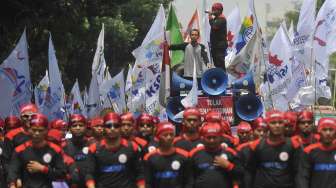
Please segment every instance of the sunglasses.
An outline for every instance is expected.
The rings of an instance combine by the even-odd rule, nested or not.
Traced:
[[[110,128],[119,129],[121,126],[121,124],[111,123],[107,124],[104,124],[104,127],[107,128],[112,129]]]
[[[148,124],[141,124],[138,126],[142,128],[149,127],[149,128],[154,127],[152,125]]]

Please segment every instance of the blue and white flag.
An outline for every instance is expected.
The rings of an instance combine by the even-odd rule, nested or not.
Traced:
[[[50,33],[49,42],[49,48],[48,52],[49,60],[49,68],[50,92],[50,100],[46,101],[45,100],[44,106],[48,109],[48,113],[46,113],[49,119],[50,120],[58,118],[59,119],[64,119],[65,113],[64,106],[65,108],[65,94],[64,87],[62,82],[60,70],[59,69],[57,60],[51,34]]]
[[[44,103],[48,100],[50,100],[50,96],[49,77],[48,72],[47,70],[45,75],[39,83],[35,88],[34,91],[35,99],[35,103],[41,112],[44,113]]]
[[[110,80],[107,80],[102,83],[101,88],[101,95],[105,98],[104,103],[104,108],[109,107],[113,107],[114,111],[120,114],[124,112],[126,112],[125,91],[125,86],[123,70],[115,76]]]
[[[86,116],[86,111],[85,106],[82,99],[79,87],[79,84],[77,78],[76,81],[73,87],[72,88],[71,92],[69,96],[69,101],[71,105],[69,114],[81,114],[85,116]]]
[[[2,100],[11,100],[11,103],[8,107],[9,102],[1,103],[1,105],[4,108],[10,109],[12,115],[19,115],[20,107],[24,104],[31,102],[32,93],[30,76],[29,67],[28,46],[26,37],[26,33],[25,29],[19,41],[14,49],[8,57],[4,61],[0,66],[0,76],[3,80],[2,84],[5,84],[1,88],[1,94],[3,99],[5,93],[12,90],[11,87],[13,87],[15,91],[12,91],[11,97],[7,96],[7,98]]]
[[[95,74],[97,75],[98,84],[101,85],[106,75],[106,68],[107,68],[105,59],[104,54],[104,25],[103,23],[102,28],[97,41],[97,46],[95,54],[92,65],[92,75]]]
[[[100,100],[99,86],[98,84],[97,75],[94,73],[91,80],[90,85],[88,96],[88,100],[86,106],[88,119],[96,116],[100,114],[101,107]]]

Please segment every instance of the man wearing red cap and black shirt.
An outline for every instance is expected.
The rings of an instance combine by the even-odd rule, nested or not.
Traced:
[[[131,112],[127,112],[127,113],[122,114],[120,118],[121,120],[121,134],[123,138],[129,141],[132,141],[139,145],[141,148],[141,150],[145,150],[146,147],[148,143],[146,140],[139,137],[135,136],[135,127],[136,123],[132,113]]]
[[[210,35],[211,53],[214,63],[215,67],[221,68],[225,70],[225,60],[227,45],[227,24],[226,19],[222,13],[223,9],[223,5],[220,3],[214,3],[212,7],[212,11],[209,15],[209,21],[211,28]]]
[[[145,176],[146,188],[172,188],[170,187],[179,188],[185,188],[189,187],[192,188],[192,180],[190,174],[190,164],[188,160],[188,152],[180,148],[174,147],[173,142],[175,135],[175,129],[174,125],[169,122],[162,122],[158,125],[156,133],[156,137],[159,142],[157,149],[145,155],[144,159],[145,165]]]
[[[143,113],[138,117],[137,122],[138,136],[143,139],[147,141],[147,143],[151,142],[153,140],[154,128],[154,123],[153,116],[150,115],[146,113]]]
[[[92,135],[88,140],[89,144],[96,143],[100,141],[103,137],[104,127],[104,122],[103,118],[99,117],[94,117],[96,118],[93,118],[89,121],[88,126],[92,131]]]
[[[239,156],[243,156],[241,160],[247,171],[244,178],[244,185],[241,187],[268,188],[272,187],[281,188],[290,188],[294,187],[294,177],[297,171],[297,165],[295,164],[297,161],[297,149],[300,145],[296,142],[293,142],[284,136],[284,116],[282,112],[274,110],[266,113],[266,119],[269,129],[269,133],[267,137],[246,144],[245,147],[238,147]]]
[[[16,181],[21,178],[23,187],[34,187],[52,188],[52,181],[64,178],[66,173],[65,166],[61,154],[61,148],[55,144],[47,141],[46,138],[48,130],[48,121],[47,117],[41,114],[33,114],[30,121],[30,126],[28,131],[31,139],[23,144],[15,148],[11,160],[8,171],[8,180],[10,188],[14,188],[21,187]]]
[[[254,140],[263,138],[264,137],[268,134],[268,132],[267,125],[263,117],[259,117],[257,118],[252,122],[253,134]]]
[[[292,137],[292,140],[296,140],[295,141],[300,143],[302,149],[311,144],[315,143],[319,141],[319,135],[314,134],[314,122],[313,113],[310,111],[301,111],[298,118],[298,122],[299,134]]]
[[[189,154],[192,164],[192,169],[194,185],[192,186],[195,188],[224,187],[233,187],[234,180],[238,180],[242,174],[243,170],[238,159],[234,150],[228,147],[221,147],[222,133],[222,129],[219,123],[205,123],[202,127],[200,131],[202,140],[204,145],[196,148],[192,150]]]
[[[80,180],[78,186],[79,187],[85,187],[85,178],[86,160],[88,156],[88,152],[89,150],[87,141],[85,138],[87,126],[86,118],[83,115],[79,114],[72,114],[70,117],[69,121],[70,131],[72,135],[72,139],[67,139],[66,141],[62,143],[62,147],[65,154],[73,158],[74,159],[79,171],[79,176]]]
[[[189,152],[190,151],[194,148],[198,146],[201,142],[199,133],[199,129],[201,125],[202,121],[201,120],[201,115],[200,111],[196,108],[189,108],[184,110],[183,115],[182,127],[182,131],[180,135],[174,139],[174,146],[185,150]]]
[[[297,126],[297,116],[296,112],[288,111],[284,113],[285,123],[285,136],[287,137],[291,137],[295,135]]]
[[[30,121],[32,115],[37,113],[38,111],[37,106],[34,104],[29,104],[22,106],[20,110],[21,120],[22,123],[20,127],[12,130],[6,133],[5,137],[4,146],[4,150],[3,155],[5,162],[5,164],[9,164],[11,157],[12,154],[15,148],[20,145],[24,143],[30,139],[28,132],[29,125],[29,121]],[[12,117],[7,120],[12,122],[10,123],[16,124],[18,123],[17,118]]]
[[[238,124],[237,129],[237,135],[239,139],[239,144],[243,144],[252,140],[252,129],[251,125],[248,122],[242,121]]]
[[[336,120],[333,118],[321,118],[318,123],[318,132],[320,135],[320,142],[310,145],[304,149],[304,154],[300,161],[299,168],[296,179],[297,184],[297,188],[332,188],[336,187],[336,145],[335,141],[336,135]]]
[[[104,127],[105,136],[99,143],[90,145],[89,150],[89,156],[87,160],[86,182],[87,188],[120,188],[118,187],[127,188],[143,188],[145,183],[143,173],[143,164],[140,158],[139,146],[133,142],[128,141],[121,137],[120,117],[115,113],[109,113],[104,116]]]

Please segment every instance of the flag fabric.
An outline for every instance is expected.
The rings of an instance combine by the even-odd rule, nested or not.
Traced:
[[[238,6],[239,5],[236,5],[227,18],[227,39],[228,43],[227,54],[232,53],[232,52],[235,53],[234,42],[235,44],[236,39],[240,29],[242,23],[241,22],[240,10]]]
[[[316,19],[315,30],[313,38],[313,44],[314,54],[316,58],[315,72],[317,97],[322,97],[331,98],[331,93],[330,89],[327,85],[328,74],[329,66],[329,57],[332,52],[336,51],[336,45],[333,40],[336,34],[336,2],[333,0],[326,0],[322,6],[319,11]]]
[[[189,42],[191,41],[190,34],[191,30],[194,29],[198,29],[199,31],[200,27],[200,24],[199,26],[200,22],[198,12],[198,10],[196,9],[193,14],[189,22],[188,23],[188,24],[183,36],[184,42]],[[199,39],[200,41],[200,38]]]
[[[127,89],[127,91],[125,86],[125,90],[127,97],[127,106],[128,110],[133,112],[136,116],[145,111],[146,99],[146,95],[145,90],[146,92],[145,75],[145,69],[140,66],[136,65],[129,71],[128,81],[125,83],[131,83],[126,87],[130,89]]]
[[[170,44],[179,44],[184,42],[182,36],[180,29],[180,25],[177,17],[175,11],[175,9],[172,4],[170,7],[166,25],[166,29],[169,33]],[[180,50],[176,51],[172,51],[171,54],[171,64],[173,68],[174,66],[182,63],[184,59],[184,52]]]
[[[92,65],[92,75],[95,73],[97,76],[98,84],[100,85],[103,81],[105,76],[106,68],[106,63],[104,55],[104,25],[103,23],[97,42],[97,46],[95,54]]]
[[[101,108],[100,101],[100,97],[98,81],[96,73],[95,72],[92,76],[89,89],[88,97],[86,106],[88,119],[96,116],[100,114],[100,106]]]
[[[0,67],[0,85],[1,91],[0,104],[0,117],[3,118],[3,119],[12,114],[12,97],[15,90],[13,83],[7,76],[4,69]]]
[[[123,75],[124,70],[120,70],[122,71],[119,73],[110,80],[108,80],[104,81],[101,88],[102,88],[101,93],[103,97],[107,99],[108,100],[104,100],[104,107],[111,107],[113,108],[115,112],[120,113],[120,114],[126,111],[125,93],[125,89],[124,74]]]
[[[290,26],[288,29],[288,35],[290,39],[291,43],[293,43],[294,37],[295,34],[293,21],[291,21]]]
[[[70,113],[71,114],[81,114],[85,116],[87,116],[85,106],[81,96],[78,80],[76,78],[76,81],[73,87],[72,88],[71,92],[69,96],[69,101],[71,102]]]
[[[159,99],[160,103],[162,106],[166,106],[167,104],[167,99],[170,95],[170,78],[171,80],[170,71],[170,59],[169,55],[168,42],[165,40],[163,44],[163,49],[164,47],[163,54],[162,63],[160,80],[160,84]]]
[[[44,112],[44,105],[45,101],[49,99],[50,101],[50,95],[49,78],[48,71],[46,71],[45,75],[35,88],[34,91],[35,99],[35,103],[41,112]]]
[[[59,119],[63,119],[65,114],[64,112],[65,102],[65,93],[63,84],[61,78],[61,74],[59,69],[57,60],[51,34],[50,33],[49,42],[49,48],[48,52],[49,62],[48,68],[49,72],[50,90],[50,100],[46,100],[44,104],[45,108],[47,109],[48,113],[46,111],[46,114],[50,120],[58,118]]]
[[[271,97],[274,104],[275,108],[280,110],[284,110],[287,108],[283,108],[284,104],[283,99],[284,93],[288,87],[291,81],[292,77],[292,61],[293,57],[291,44],[285,30],[281,24],[274,37],[271,42],[270,46],[269,55],[269,61],[267,67],[266,65],[267,71],[267,79],[270,89],[269,94]],[[281,48],[278,47],[281,46]],[[288,110],[288,104],[287,107]]]
[[[207,0],[202,0],[201,3],[202,1],[200,12],[198,15],[200,16],[200,38],[201,44],[203,44],[205,46],[207,53],[209,61],[212,62],[211,54],[209,53],[210,51],[210,31],[211,29],[208,17],[208,14],[204,12],[207,11],[208,11],[210,7],[209,6],[207,2]]]
[[[127,93],[131,89],[133,84],[132,77],[132,70],[133,68],[131,64],[129,64],[128,71],[126,79],[125,88],[125,92]]]
[[[259,63],[260,59],[261,59],[260,55],[262,55],[259,53],[261,46],[261,35],[257,31],[248,42],[238,54],[234,57],[232,61],[227,64],[227,72],[231,74],[233,76],[237,78],[239,78],[246,74],[252,67],[255,63]]]
[[[182,105],[186,108],[191,107],[196,107],[198,103],[198,86],[197,82],[196,67],[196,62],[194,58],[194,62],[193,77],[193,81],[192,88],[189,92],[187,96],[181,100]]]
[[[11,104],[8,106],[3,106],[9,104],[9,102],[1,103],[1,105],[10,110],[12,115],[19,115],[20,109],[21,106],[27,103],[30,103],[32,95],[31,86],[30,74],[29,69],[29,65],[28,46],[26,36],[26,31],[24,30],[21,36],[19,41],[14,49],[8,57],[4,61],[0,66],[1,69],[0,76],[3,79],[2,82],[1,90],[6,90],[12,91],[11,97],[6,98],[11,100]],[[15,88],[13,92],[11,88]],[[8,91],[2,91],[5,93]]]

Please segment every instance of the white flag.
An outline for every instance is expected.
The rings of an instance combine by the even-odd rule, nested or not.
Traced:
[[[227,39],[228,43],[227,54],[231,53],[235,53],[234,43],[236,40],[239,33],[239,31],[241,27],[241,21],[240,10],[238,6],[239,5],[236,5],[227,18]]]
[[[0,85],[1,91],[0,104],[0,117],[4,119],[6,117],[12,114],[12,97],[13,93],[15,90],[15,88],[13,84],[10,79],[9,80],[4,69],[0,67]]]
[[[202,23],[198,24],[200,25],[200,34],[201,44],[205,45],[205,47],[207,51],[208,58],[210,61],[211,63],[210,48],[209,46],[210,42],[210,31],[211,29],[209,21],[208,14],[204,12],[207,11],[208,11],[210,7],[207,2],[207,0],[203,0],[200,2],[202,2],[200,11],[198,15],[200,15],[200,19],[198,20]]]
[[[49,119],[50,120],[58,118],[59,119],[63,119],[65,114],[64,115],[65,95],[63,84],[61,78],[61,74],[59,69],[54,47],[51,34],[50,33],[49,42],[49,51],[48,49],[49,64],[48,71],[49,69],[50,90],[50,100],[46,100],[45,104],[44,102],[46,108],[48,109],[48,113],[46,113]]]
[[[71,102],[70,114],[81,114],[85,116],[86,116],[86,111],[84,103],[81,96],[78,80],[76,78],[76,81],[73,87],[72,88],[71,92],[69,97]]]
[[[290,26],[288,30],[288,35],[290,39],[291,43],[293,43],[294,37],[295,34],[293,21],[291,21]]]
[[[133,84],[132,79],[132,74],[133,66],[132,68],[131,64],[129,64],[128,71],[126,79],[125,88],[125,92],[127,93],[132,87],[132,82]]]
[[[11,97],[6,99],[12,99],[11,105],[3,107],[10,109],[13,115],[19,115],[20,108],[23,104],[30,103],[32,94],[31,89],[31,84],[29,68],[28,46],[26,36],[26,31],[24,30],[19,41],[14,49],[8,57],[4,61],[0,66],[2,69],[1,73],[1,77],[8,80],[13,86],[14,90]],[[4,81],[3,84],[8,85],[3,88],[9,87],[8,83],[4,84],[8,81]],[[6,105],[9,103],[1,103],[1,105]],[[8,91],[2,91],[5,93]]]
[[[104,55],[104,25],[103,23],[101,31],[98,38],[96,51],[95,54],[92,65],[92,76],[95,72],[96,73],[99,85],[103,82],[105,75],[106,67],[106,63]]]
[[[194,62],[193,77],[193,81],[192,88],[189,92],[187,96],[183,99],[181,101],[182,105],[186,108],[190,107],[194,107],[197,106],[198,102],[198,86],[197,82],[196,67],[196,62],[194,58]]]
[[[100,106],[101,108],[100,101],[99,87],[98,84],[97,75],[94,73],[92,76],[91,80],[90,85],[88,96],[88,100],[86,106],[87,112],[87,116],[90,118],[94,117],[100,114]]]
[[[113,107],[115,112],[120,113],[120,114],[126,111],[125,92],[124,76],[123,71],[123,70],[115,76],[110,80],[108,80],[104,81],[101,87],[101,94],[104,98],[108,99],[104,101],[104,107]]]
[[[44,109],[43,111],[45,101],[48,100],[47,97],[51,98],[50,97],[49,77],[48,72],[47,70],[45,75],[39,83],[35,88],[34,90],[35,98],[35,103],[41,112],[44,113]]]

